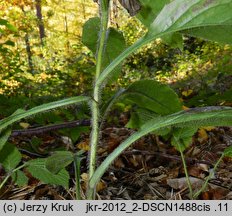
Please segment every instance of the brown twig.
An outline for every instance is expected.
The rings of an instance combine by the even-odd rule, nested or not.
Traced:
[[[68,122],[63,123],[59,124],[50,125],[34,128],[25,129],[21,130],[13,130],[11,136],[12,137],[20,136],[31,135],[36,135],[44,133],[51,131],[58,130],[66,128],[73,128],[79,126],[89,126],[90,124],[90,120],[85,119],[83,120],[79,120]]]

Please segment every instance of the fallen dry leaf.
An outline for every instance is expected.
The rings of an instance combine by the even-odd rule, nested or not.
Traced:
[[[204,128],[200,128],[198,131],[198,138],[197,138],[200,143],[204,142],[204,141],[208,140],[208,135],[205,129]]]
[[[90,149],[89,143],[89,139],[85,139],[85,140],[77,144],[77,148],[85,151],[89,151]]]
[[[188,187],[187,181],[186,177],[182,177],[182,178],[171,179],[167,179],[167,184],[174,189],[176,189],[177,191],[177,189],[181,190]],[[200,179],[192,177],[189,177],[191,183],[193,187],[193,189],[201,189],[199,188],[203,185],[204,181]]]
[[[24,129],[25,129],[29,128],[30,124],[25,122],[20,122],[19,125]]]
[[[81,176],[82,182],[82,186],[85,191],[87,189],[88,175],[87,173],[82,173]],[[98,192],[104,190],[107,186],[106,182],[102,180],[99,180],[101,181],[97,184],[96,188],[96,192]]]

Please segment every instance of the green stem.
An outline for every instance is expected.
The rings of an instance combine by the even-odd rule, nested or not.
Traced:
[[[193,199],[193,192],[191,182],[189,177],[186,163],[183,152],[180,148],[180,145],[178,141],[178,148],[179,146],[181,156],[182,162],[184,169],[185,174],[188,186],[190,195],[190,199]]]
[[[4,185],[13,173],[16,172],[16,171],[21,169],[27,165],[26,163],[16,168],[9,172],[5,178],[1,183],[0,186],[0,191]]]
[[[92,177],[95,171],[96,163],[97,147],[99,139],[99,114],[100,116],[99,109],[99,101],[100,95],[99,90],[99,86],[95,85],[93,94],[93,98],[91,106],[92,116],[92,127],[90,143],[91,148],[90,151],[89,173],[89,180]],[[109,1],[107,0],[101,0],[100,2],[101,16],[101,23],[100,38],[97,56],[96,68],[95,81],[96,82],[101,72],[103,54],[106,37],[108,24],[108,9]],[[88,190],[87,195],[87,199],[93,199],[95,198],[95,194],[94,189],[89,187]]]
[[[74,169],[75,173],[76,187],[76,200],[80,200],[82,199],[81,194],[80,179],[80,170],[81,160],[78,155],[74,155]]]
[[[218,166],[222,160],[224,156],[224,155],[223,153],[216,163],[213,168],[213,170],[214,171],[210,172],[209,176],[208,176],[200,190],[196,192],[193,196],[194,199],[196,199],[206,188],[210,179],[212,178],[213,173],[215,173]]]

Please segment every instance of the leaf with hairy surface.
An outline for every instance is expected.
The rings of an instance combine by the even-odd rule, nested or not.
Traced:
[[[170,2],[170,0],[160,0],[156,1],[152,0],[139,0],[142,6],[141,10],[139,12],[136,16],[146,27],[149,27],[150,25],[153,21],[156,16],[157,16],[164,6]]]
[[[52,184],[64,186],[66,188],[68,188],[69,182],[69,173],[64,169],[62,169],[56,174],[51,173],[46,167],[46,159],[37,159],[27,162],[28,167],[27,168],[27,169],[32,175],[34,177],[38,179],[47,184]]]
[[[0,132],[1,134],[1,130],[18,121],[24,118],[53,109],[79,103],[83,102],[87,102],[91,100],[92,99],[86,96],[78,96],[76,97],[72,97],[65,99],[53,102],[52,102],[38,106],[26,111],[24,110],[20,110],[20,112],[14,113],[12,115],[1,120],[0,121]]]
[[[74,158],[74,156],[71,152],[67,151],[56,151],[52,156],[48,157],[45,164],[47,169],[54,174],[57,174],[60,170],[64,168],[73,162]]]
[[[13,144],[9,143],[7,143],[2,149],[0,152],[0,162],[3,166],[8,172],[12,170],[20,163],[22,156],[20,152],[18,150]]]
[[[138,107],[146,109],[160,115],[167,115],[181,110],[181,103],[176,93],[167,85],[157,82],[159,81],[151,80],[140,80],[130,85],[122,95],[121,98],[125,99],[131,102],[136,104]]]
[[[170,33],[180,31],[187,34],[204,38],[205,39],[212,40],[225,43],[232,43],[231,35],[232,27],[232,16],[231,12],[232,8],[232,4],[231,0],[223,0],[219,1],[215,0],[194,0],[188,1],[178,0],[174,0],[169,4],[165,6],[159,14],[154,20],[149,27],[148,33],[146,37],[151,39],[161,33]],[[225,40],[224,42],[223,37]]]

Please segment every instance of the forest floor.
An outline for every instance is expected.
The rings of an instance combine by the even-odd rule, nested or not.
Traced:
[[[97,199],[108,200],[142,200],[146,199],[159,200],[173,200],[171,199],[183,200],[190,199],[189,195],[189,191],[180,155],[169,143],[169,141],[165,141],[160,137],[152,134],[142,138],[135,143],[121,155],[117,158],[105,174],[97,187]],[[193,138],[192,144],[185,153],[188,170],[194,193],[197,192],[203,184],[206,177],[213,171],[212,167],[220,156],[224,149],[232,144],[232,127],[209,127],[199,129]],[[22,187],[17,187],[9,181],[3,188],[1,192],[0,199],[10,199],[33,200],[48,199],[52,200],[69,199],[75,199],[75,190],[74,169],[70,165],[68,169],[71,176],[69,190],[66,190],[62,187],[47,185],[42,183],[34,178],[24,170],[29,178],[28,186]],[[232,168],[231,159],[225,157],[210,180],[206,191],[200,194],[199,199],[207,200],[232,199]],[[108,154],[134,131],[127,128],[123,127],[128,119],[126,114],[124,113],[119,116],[119,122],[122,126],[117,128],[112,125],[108,125],[102,130],[101,143],[98,150],[98,163],[100,164]],[[65,139],[56,132],[50,132],[39,136],[44,141],[39,151],[43,152],[47,148],[52,145],[57,147],[65,145],[68,150],[70,147]],[[81,165],[81,182],[83,199],[85,199],[87,172],[86,162],[88,157],[86,153]],[[83,134],[80,141],[75,148],[87,148],[89,141],[89,134]],[[23,136],[13,137],[11,141],[19,146],[28,141],[30,137]],[[23,151],[24,161],[39,156]]]

